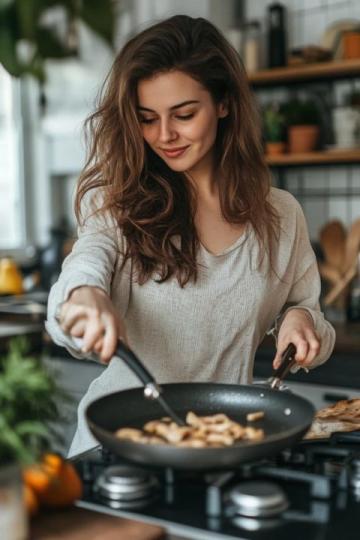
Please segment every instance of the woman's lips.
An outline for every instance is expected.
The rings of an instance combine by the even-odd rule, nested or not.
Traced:
[[[162,149],[162,150],[167,157],[172,158],[176,158],[182,155],[189,147],[189,145],[187,146],[178,148],[178,149],[171,150],[169,149]]]

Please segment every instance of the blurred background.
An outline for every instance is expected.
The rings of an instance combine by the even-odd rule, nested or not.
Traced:
[[[276,185],[292,192],[303,207],[323,280],[322,305],[327,317],[337,325],[338,334],[335,355],[349,359],[342,381],[338,371],[318,383],[354,386],[354,376],[350,369],[360,352],[360,278],[359,273],[360,215],[360,3],[356,0],[288,0],[277,3],[261,0],[80,0],[0,0],[0,295],[0,337],[14,333],[33,332],[43,320],[48,289],[57,278],[63,258],[70,250],[77,232],[72,208],[76,181],[85,161],[85,147],[82,135],[83,122],[93,109],[97,94],[116,53],[131,35],[157,20],[179,13],[205,17],[217,25],[238,52],[244,64],[262,115],[264,150]],[[77,397],[83,391],[76,388]]]

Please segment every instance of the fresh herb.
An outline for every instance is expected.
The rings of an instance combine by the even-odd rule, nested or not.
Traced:
[[[28,348],[25,339],[17,338],[10,343],[9,351],[6,357],[0,359],[0,463],[13,462],[27,464],[37,459],[41,452],[48,448],[50,440],[53,435],[51,423],[59,419],[58,411],[55,400],[60,394],[52,376],[47,372],[38,359],[28,356],[27,352]]]
[[[280,109],[278,105],[274,103],[264,108],[263,113],[264,134],[266,142],[283,142],[285,139],[285,118]]]
[[[286,120],[287,126],[302,125],[320,125],[321,119],[320,112],[316,102],[313,100],[308,99],[306,100],[301,100],[297,98],[294,98],[282,105],[281,110]]]

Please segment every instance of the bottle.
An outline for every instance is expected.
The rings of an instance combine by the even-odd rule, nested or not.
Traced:
[[[245,32],[243,48],[243,60],[245,68],[248,73],[254,72],[259,70],[260,64],[260,23],[257,21],[250,21],[244,28]]]
[[[350,289],[348,298],[347,313],[347,318],[348,322],[360,322],[360,253],[357,258],[357,271],[356,275],[352,281],[350,285]]]
[[[268,23],[268,67],[279,67],[287,65],[287,48],[286,39],[285,16],[285,7],[279,3],[273,3],[268,8],[268,13],[267,17]]]

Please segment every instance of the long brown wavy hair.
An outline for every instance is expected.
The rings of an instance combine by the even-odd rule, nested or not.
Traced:
[[[104,194],[103,204],[100,211],[110,211],[125,238],[124,263],[130,259],[138,282],[142,284],[155,275],[159,282],[163,282],[175,275],[181,287],[190,281],[196,281],[198,274],[196,259],[199,241],[194,222],[196,203],[193,192],[184,173],[174,172],[144,141],[137,110],[137,86],[139,81],[170,70],[180,70],[202,84],[211,95],[215,103],[227,100],[229,115],[219,120],[215,146],[215,160],[221,181],[219,188],[221,210],[225,221],[235,224],[251,223],[261,247],[261,265],[267,252],[272,267],[272,245],[278,234],[278,216],[268,199],[270,184],[270,174],[264,159],[261,138],[261,124],[258,109],[255,105],[244,68],[237,53],[218,30],[207,19],[178,15],[149,27],[128,41],[116,58],[100,94],[97,109],[87,120],[89,152],[87,161],[79,180],[75,204],[77,219],[81,219],[81,201],[86,192],[94,188],[101,188]]]

